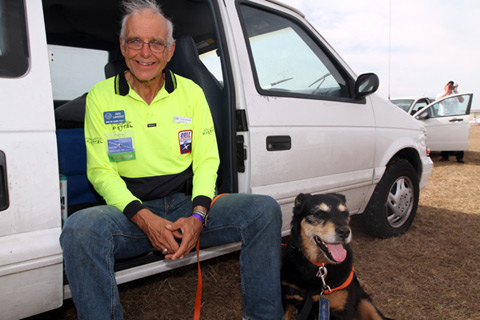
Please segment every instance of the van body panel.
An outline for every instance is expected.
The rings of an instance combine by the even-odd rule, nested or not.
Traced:
[[[0,86],[2,90],[2,102],[0,110],[0,150],[5,154],[5,168],[8,192],[8,207],[0,213],[0,287],[4,289],[0,294],[1,319],[17,319],[59,307],[63,301],[63,260],[58,239],[61,229],[59,180],[53,104],[48,54],[41,1],[27,1],[25,7],[29,62],[28,70],[23,76],[16,78],[0,78]]]

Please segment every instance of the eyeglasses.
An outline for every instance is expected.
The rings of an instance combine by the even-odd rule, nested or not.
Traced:
[[[135,39],[126,40],[126,44],[129,49],[136,50],[140,50],[143,48],[144,44],[147,44],[151,51],[157,53],[163,53],[165,49],[166,48],[170,46],[158,41],[154,41],[146,42],[140,39],[135,38]]]

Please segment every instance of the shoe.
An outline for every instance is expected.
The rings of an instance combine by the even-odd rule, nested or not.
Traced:
[[[463,163],[462,164],[466,162],[462,159],[457,159],[458,164],[459,163]]]
[[[449,159],[447,158],[441,158],[440,161],[442,162],[449,161]]]

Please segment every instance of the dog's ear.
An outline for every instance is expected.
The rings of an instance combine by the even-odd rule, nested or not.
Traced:
[[[300,213],[301,212],[307,198],[308,197],[312,195],[308,194],[305,194],[301,193],[296,197],[295,201],[294,210],[294,214]]]

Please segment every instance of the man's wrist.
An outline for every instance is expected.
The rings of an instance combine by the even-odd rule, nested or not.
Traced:
[[[194,217],[198,219],[202,224],[203,227],[202,232],[206,227],[207,220],[208,214],[208,212],[202,208],[197,207],[193,210],[192,215],[192,217]]]
[[[203,217],[198,214],[194,213],[193,212],[192,217],[194,217],[200,221],[202,225],[202,232],[205,228],[204,223],[204,221]]]

